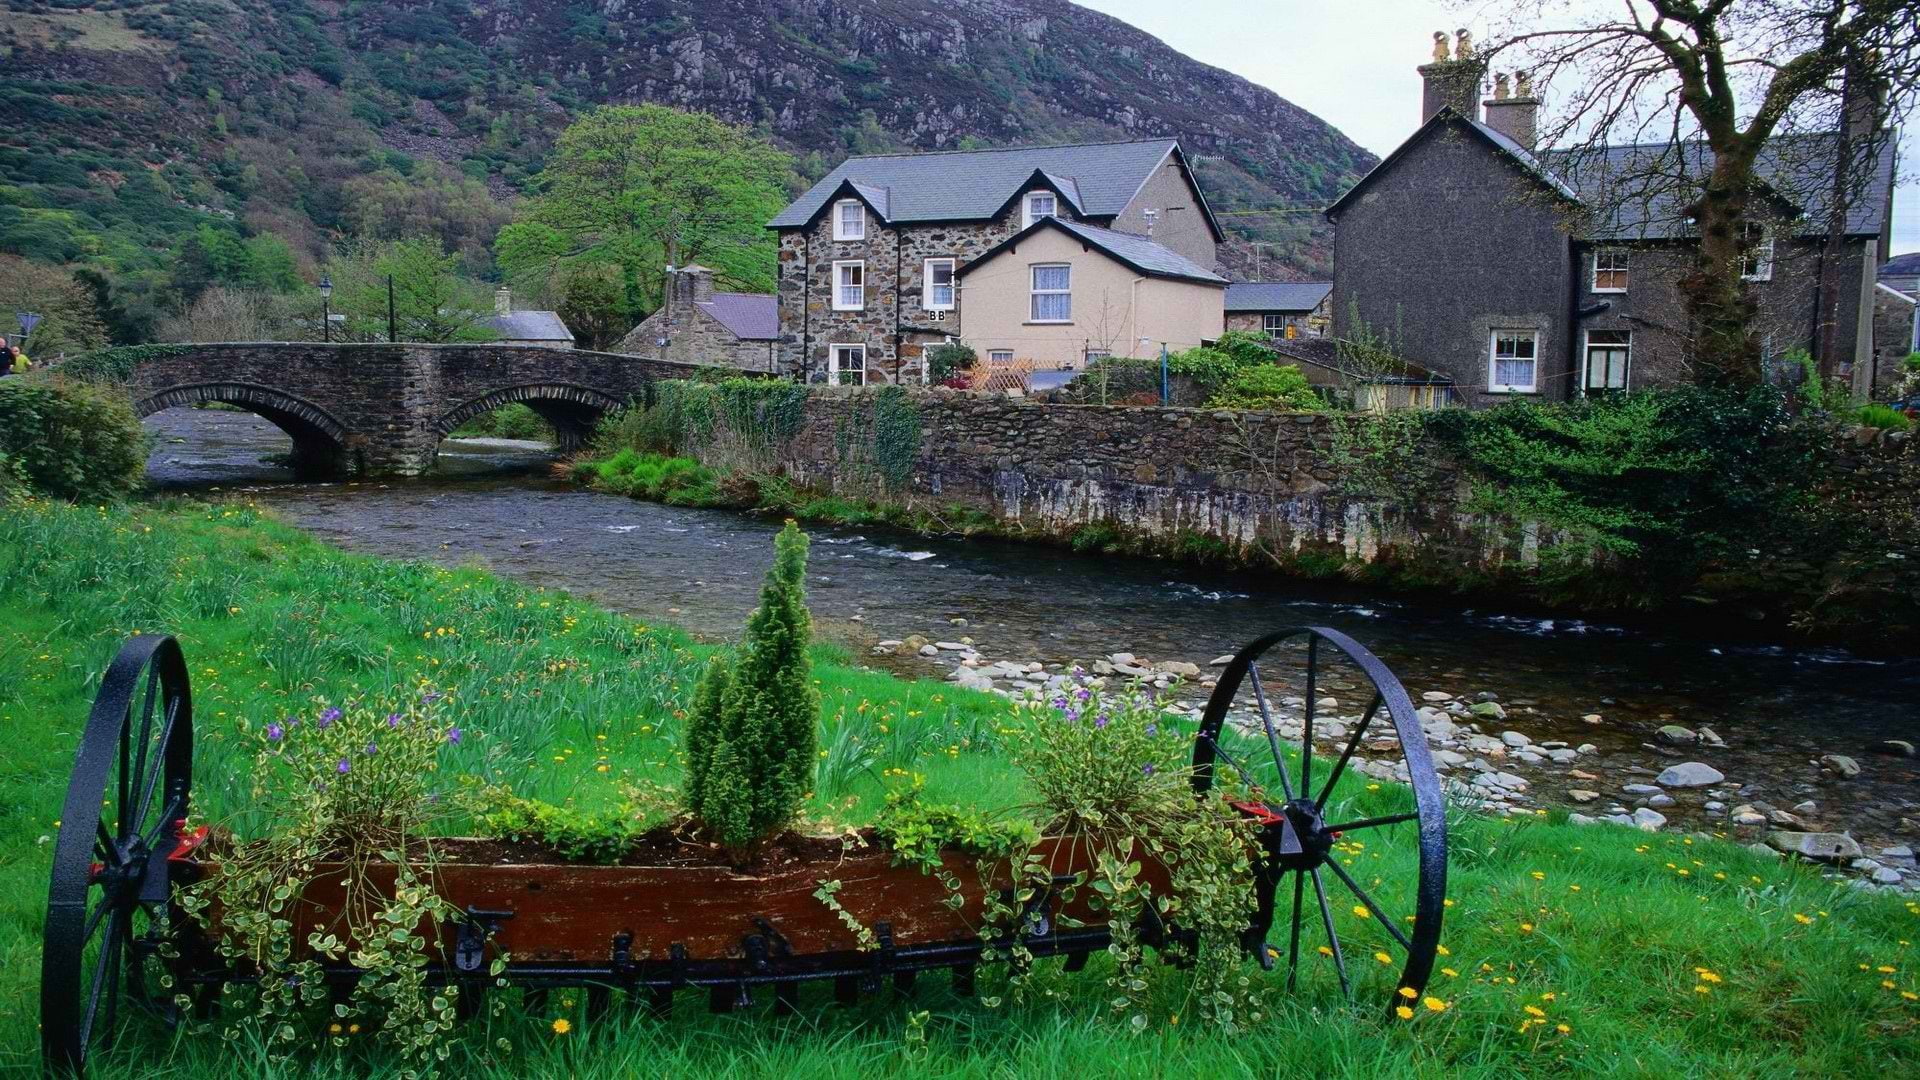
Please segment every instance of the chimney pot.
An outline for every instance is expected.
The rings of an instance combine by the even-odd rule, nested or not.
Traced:
[[[1429,122],[1444,107],[1450,107],[1458,114],[1468,119],[1478,119],[1477,101],[1484,72],[1484,63],[1473,57],[1470,37],[1463,32],[1458,39],[1454,58],[1448,59],[1446,33],[1435,31],[1433,61],[1418,68],[1423,80],[1423,90],[1421,123]]]

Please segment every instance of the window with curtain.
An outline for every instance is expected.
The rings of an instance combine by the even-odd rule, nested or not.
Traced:
[[[1758,282],[1771,281],[1775,252],[1773,229],[1763,224],[1747,224],[1742,263],[1742,275],[1745,280]]]
[[[1062,323],[1071,321],[1071,267],[1065,263],[1031,266],[1032,283],[1030,318],[1032,322],[1047,322]]]
[[[1627,389],[1631,342],[1631,330],[1596,330],[1587,331],[1586,340],[1585,390],[1590,393]]]
[[[841,200],[836,205],[834,239],[838,241],[856,240],[865,239],[865,208],[858,200]]]
[[[834,310],[860,310],[864,308],[864,263],[860,261],[834,262],[835,282],[833,304]]]
[[[1537,387],[1538,332],[1531,330],[1494,330],[1491,336],[1491,360],[1489,376],[1489,390],[1496,392],[1534,392]]]
[[[1030,193],[1026,197],[1023,227],[1029,227],[1035,222],[1045,217],[1057,215],[1057,197],[1051,192],[1042,191]]]
[[[923,305],[927,310],[951,310],[955,305],[954,273],[955,264],[953,259],[932,259],[927,261],[925,267]]]

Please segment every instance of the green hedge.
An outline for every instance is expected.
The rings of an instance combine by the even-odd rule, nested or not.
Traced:
[[[14,376],[0,379],[0,458],[12,466],[8,471],[21,478],[32,493],[74,501],[101,502],[116,500],[138,488],[143,482],[148,446],[146,435],[124,392],[100,384],[51,376]]]

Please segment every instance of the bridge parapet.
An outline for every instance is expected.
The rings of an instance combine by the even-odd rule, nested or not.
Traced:
[[[257,412],[286,430],[294,438],[296,462],[311,471],[350,470],[372,475],[417,475],[431,466],[440,442],[461,422],[510,402],[524,402],[555,426],[563,450],[578,447],[604,412],[631,400],[647,400],[654,382],[664,379],[741,376],[743,372],[620,354],[507,345],[232,343],[127,350],[137,354],[125,378],[141,416],[178,406],[218,400]]]

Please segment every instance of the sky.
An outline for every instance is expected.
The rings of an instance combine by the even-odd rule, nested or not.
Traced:
[[[1373,153],[1384,157],[1419,124],[1420,80],[1415,68],[1431,58],[1431,32],[1466,26],[1484,41],[1488,20],[1439,0],[1075,0],[1082,5],[1114,16],[1158,37],[1183,54],[1248,78],[1322,118]],[[1920,121],[1916,116],[1902,132],[1892,239],[1893,253],[1920,251]],[[1552,87],[1545,88],[1552,108]]]

